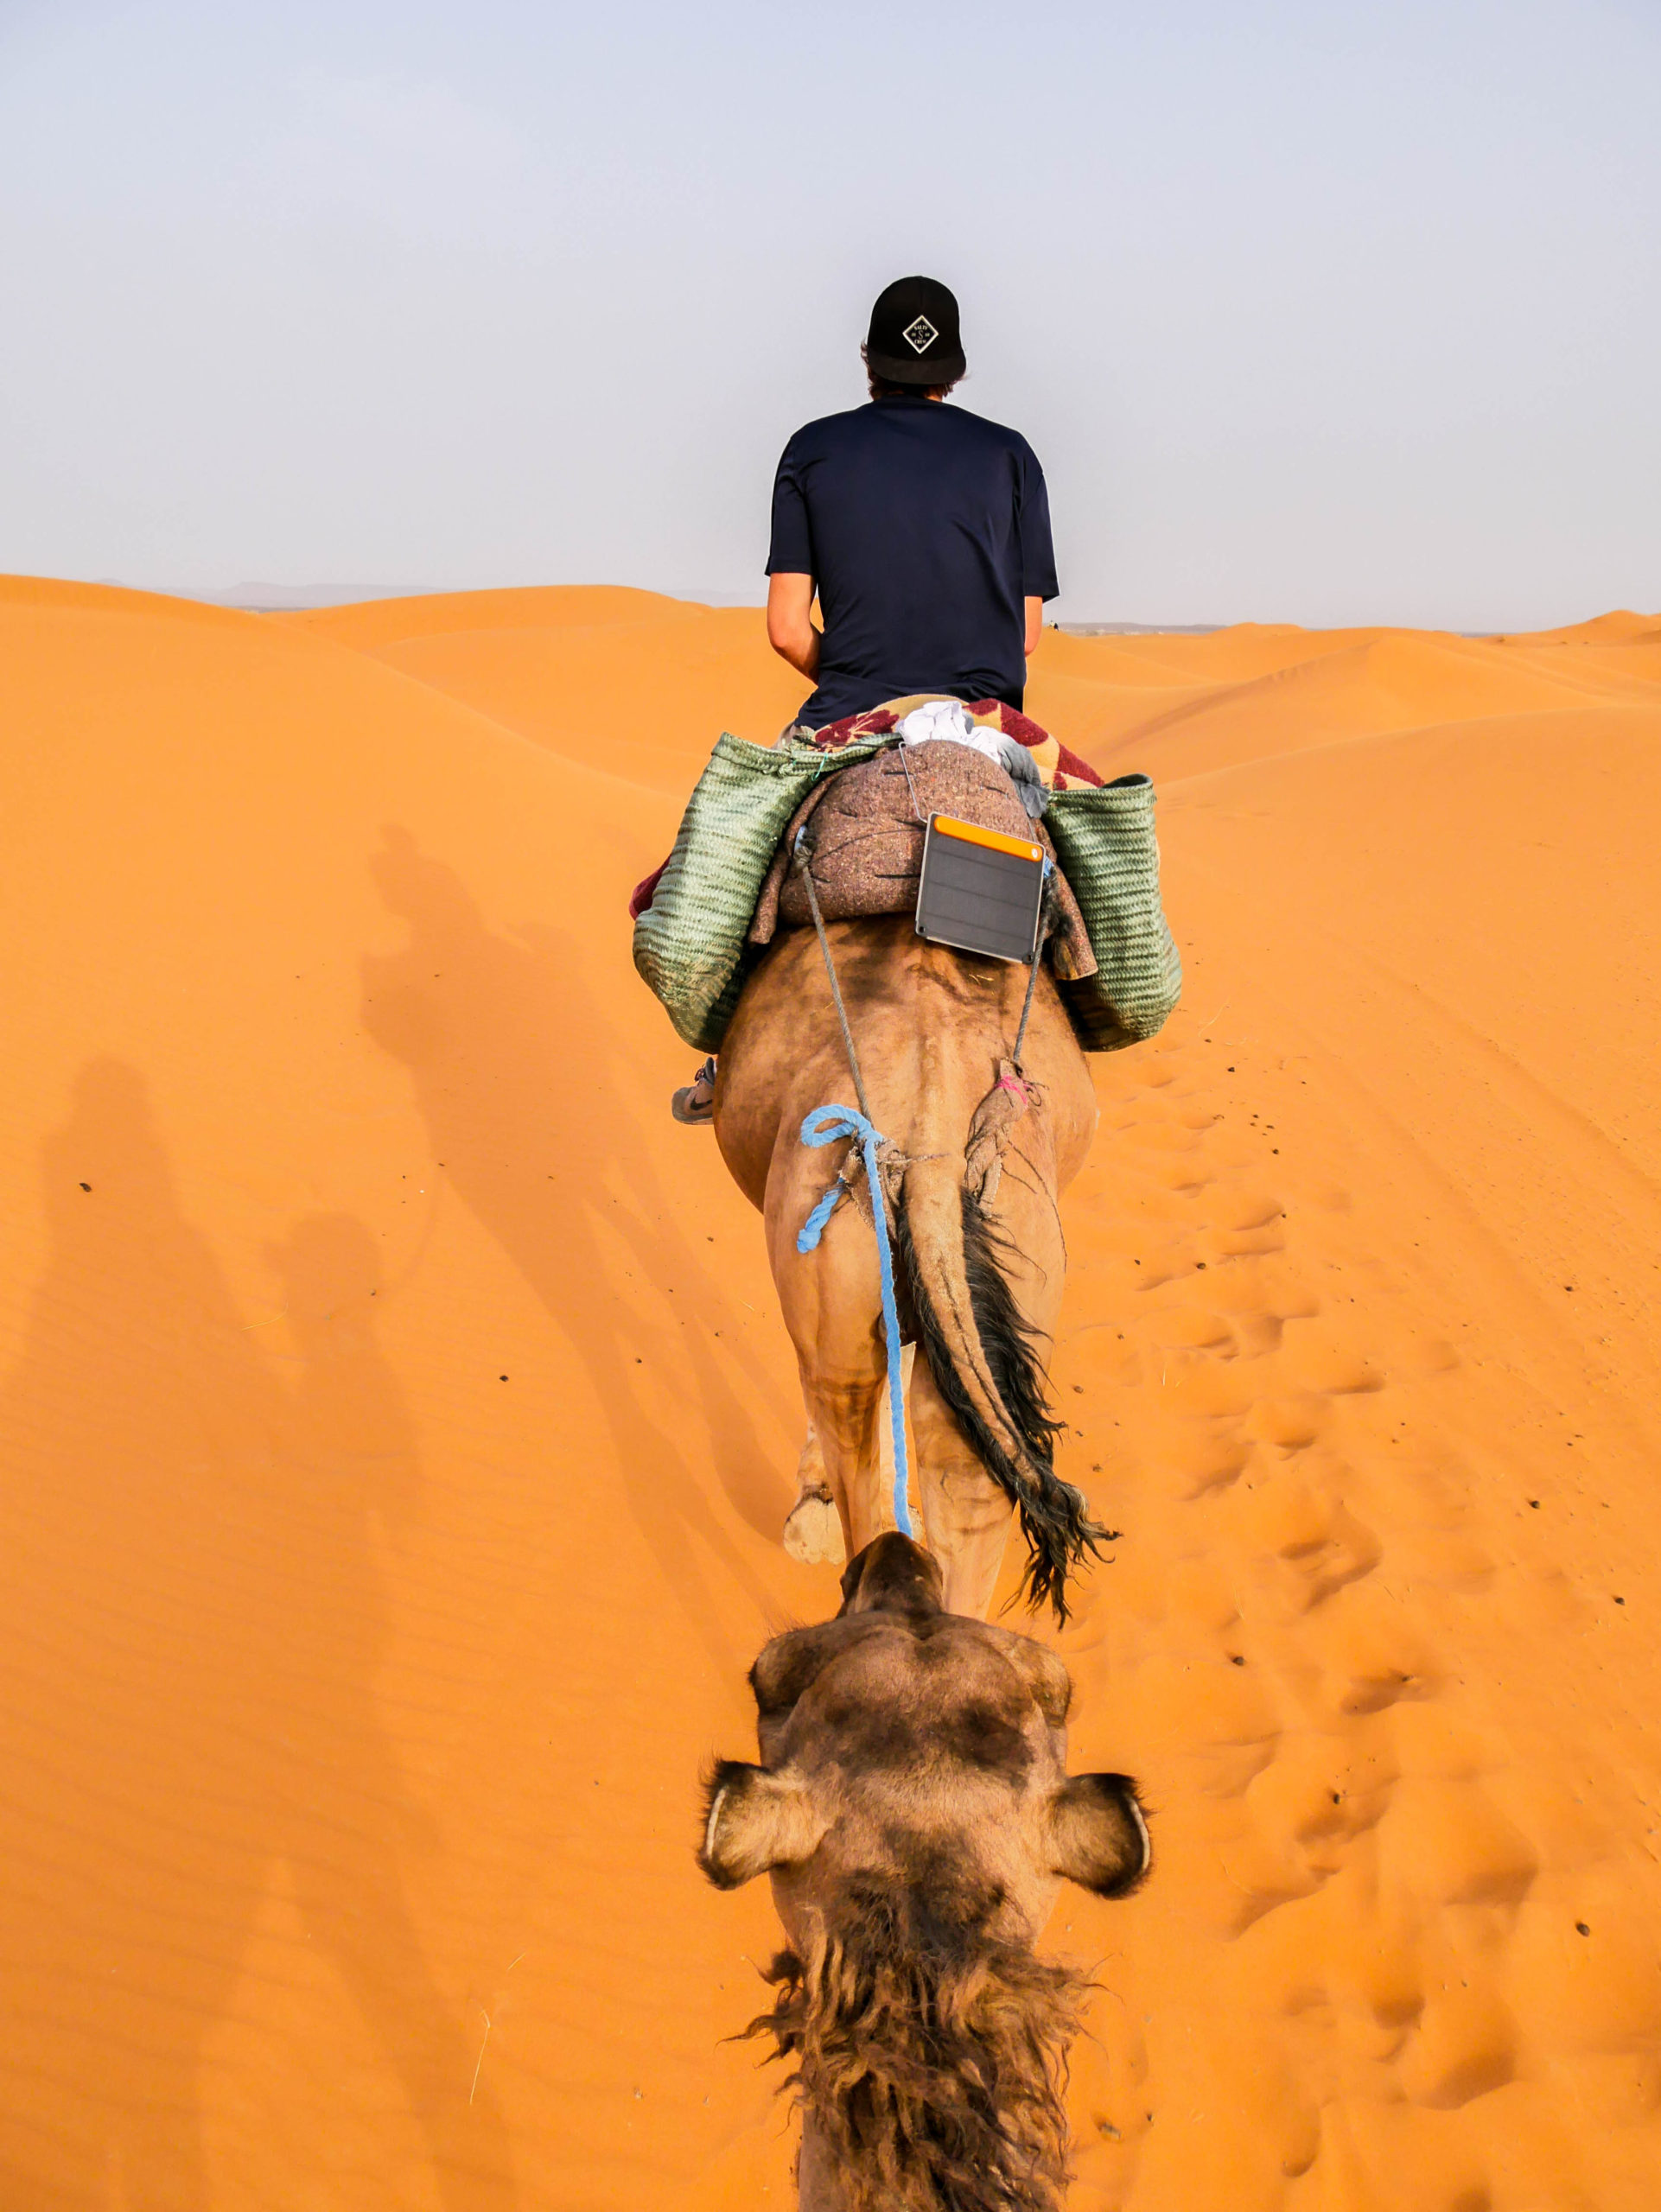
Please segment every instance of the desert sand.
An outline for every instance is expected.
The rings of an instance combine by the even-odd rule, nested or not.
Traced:
[[[754,1216],[665,1101],[692,1061],[631,969],[627,891],[659,859],[718,730],[770,740],[802,688],[767,652],[760,615],[608,589],[483,593],[267,618],[92,586],[0,582],[0,727],[7,747],[0,1524],[1,2205],[25,2212],[740,2212],[790,2202],[790,2122],[738,2029],[777,1938],[765,1885],[717,1896],[691,1861],[699,1763],[752,1744],[744,1669],[769,1632],[834,1609],[834,1576],[782,1554],[801,1417]],[[1103,1117],[1092,1164],[1066,1204],[1072,1264],[1054,1367],[1070,1474],[1123,1535],[1060,1642],[1078,1683],[1072,1764],[1136,1773],[1154,1812],[1155,1876],[1125,1905],[1068,1894],[1047,1942],[1098,1965],[1101,1989],[1072,2072],[1081,2212],[1651,2212],[1661,2196],[1661,619],[1621,614],[1530,638],[1243,626],[1206,637],[1044,638],[1028,704],[1107,774],[1142,766],[1160,781],[1168,904],[1187,964],[1185,1004],[1155,1044],[1094,1061]]]

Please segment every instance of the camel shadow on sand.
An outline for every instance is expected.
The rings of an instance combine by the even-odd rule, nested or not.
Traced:
[[[698,1561],[701,1554],[719,1567],[765,1622],[780,1610],[706,1497],[709,1464],[664,1417],[662,1377],[689,1375],[709,1433],[721,1440],[714,1471],[736,1514],[773,1545],[794,1491],[777,1451],[762,1445],[750,1412],[757,1382],[747,1373],[743,1397],[701,1330],[652,1317],[653,1299],[627,1318],[613,1295],[620,1243],[639,1281],[673,1294],[688,1318],[716,1313],[731,1299],[703,1243],[680,1224],[686,1204],[662,1185],[639,1135],[638,1092],[621,1077],[627,1061],[590,977],[591,955],[565,932],[546,926],[496,934],[454,870],[421,852],[406,832],[388,829],[372,871],[387,906],[410,925],[407,949],[364,963],[365,1026],[383,1048],[406,1065],[446,1179],[510,1257],[556,1325],[567,1331],[576,1320],[614,1449],[615,1476],[646,1547],[722,1672],[748,1661]],[[780,1393],[780,1427],[799,1417]]]
[[[204,2212],[216,2192],[202,2129],[203,2078],[212,2070],[217,2107],[257,2111],[269,2091],[258,2050],[283,2030],[266,2024],[244,2059],[220,2038],[261,1917],[279,1906],[341,1985],[396,2080],[445,2212],[515,2212],[505,2124],[486,2087],[468,2106],[475,2049],[459,2008],[429,1971],[402,1878],[428,1839],[378,1714],[376,1683],[389,1631],[376,1551],[412,1514],[423,1487],[410,1418],[372,1328],[380,1255],[371,1232],[350,1214],[314,1215],[266,1252],[297,1355],[288,1375],[260,1352],[206,1239],[187,1217],[137,1071],[106,1058],[82,1071],[68,1118],[43,1151],[51,1254],[29,1307],[26,1348],[0,1390],[0,1586],[10,1667],[0,1725],[6,1789],[0,1796],[0,1994],[10,2026],[10,2088],[0,2094],[0,2202],[38,2212],[100,2212],[111,2204]],[[311,2083],[319,2159],[358,2137],[347,2089]],[[259,1999],[264,2018],[294,1999],[281,1988]]]

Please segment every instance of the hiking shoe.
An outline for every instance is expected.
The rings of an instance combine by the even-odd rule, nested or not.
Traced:
[[[671,1096],[671,1110],[676,1120],[690,1126],[712,1123],[716,1063],[711,1056],[698,1069],[690,1084],[677,1090]]]

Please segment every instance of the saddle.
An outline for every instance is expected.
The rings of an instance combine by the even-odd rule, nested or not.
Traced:
[[[703,1053],[718,1051],[749,973],[780,927],[810,923],[805,886],[790,871],[796,831],[810,823],[817,841],[812,876],[824,914],[843,918],[914,911],[926,821],[936,813],[1044,849],[1055,859],[1059,913],[1045,951],[1077,1039],[1085,1052],[1114,1051],[1157,1033],[1181,993],[1181,965],[1161,908],[1153,785],[1143,773],[1125,774],[1110,783],[1028,719],[993,701],[970,706],[971,722],[1027,747],[1049,798],[1041,823],[1030,822],[1009,773],[974,747],[942,737],[917,746],[895,746],[898,724],[922,699],[900,701],[804,738],[792,728],[771,748],[722,735],[684,811],[670,858],[637,887],[631,901],[634,963],[686,1042]]]
[[[811,921],[805,887],[791,864],[798,833],[811,823],[812,882],[826,920],[912,912],[916,906],[926,827],[936,813],[1021,840],[1040,842],[1054,861],[1057,851],[1043,824],[1030,821],[1012,779],[1002,767],[967,745],[939,739],[926,744],[894,747],[850,766],[814,787],[794,811],[761,887],[747,940],[757,948],[771,942],[780,926],[804,926]],[[1047,953],[1059,979],[1072,982],[1096,975],[1098,967],[1083,917],[1065,874],[1058,868],[1054,880],[1058,904]]]

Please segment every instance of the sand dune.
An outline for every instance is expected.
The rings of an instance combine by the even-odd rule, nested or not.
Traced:
[[[1165,780],[1351,738],[1440,723],[1467,722],[1607,702],[1653,705],[1652,673],[1630,662],[1631,647],[1600,653],[1527,652],[1485,641],[1391,631],[1304,642],[1295,633],[1280,633],[1277,664],[1263,665],[1268,639],[1250,630],[1182,643],[1212,647],[1201,681],[1173,685],[1163,701],[1122,681],[1117,672],[1069,670],[1062,691],[1046,663],[1032,689],[1034,712],[1083,729],[1104,758],[1130,757]]]
[[[783,663],[757,645],[759,618],[754,610],[709,608],[620,588],[491,593],[336,609],[290,620],[363,651],[563,754],[627,775],[683,801],[709,749],[706,733],[722,729],[769,745],[801,702],[802,685]]]
[[[1504,642],[1546,645],[1622,643],[1655,633],[1657,618],[1627,610],[1615,610],[1581,623],[1531,633],[1519,633]]]
[[[32,2211],[747,2209],[789,2202],[787,2127],[749,2053],[720,2041],[750,2014],[774,1932],[765,1894],[707,1891],[690,1857],[696,1766],[748,1740],[744,1668],[771,1630],[833,1604],[830,1578],[780,1551],[799,1415],[753,1216],[664,1098],[689,1059],[632,973],[623,912],[721,724],[769,737],[799,697],[753,613],[606,590],[477,594],[265,619],[113,589],[0,582],[0,724],[9,734],[7,1082],[0,1114],[3,1292],[0,1977],[14,2056],[0,2100],[0,2203]],[[1657,1516],[1661,1061],[1661,620],[1633,614],[1510,640],[1247,627],[1203,638],[1044,639],[1030,704],[1098,760],[1160,776],[1169,903],[1190,977],[1185,1006],[1157,1044],[1097,1063],[1102,1135],[1068,1211],[1073,1266],[1056,1364],[1068,1468],[1124,1535],[1061,1642],[1079,1684],[1074,1762],[1136,1771],[1156,1811],[1157,1878],[1128,1906],[1070,1898],[1049,1940],[1102,1965],[1072,2088],[1083,2212],[1651,2212],[1661,2169],[1661,1516]]]
[[[461,632],[560,629],[602,623],[659,619],[704,621],[716,611],[697,604],[629,587],[582,586],[506,588],[371,601],[284,613],[272,618],[277,621],[363,650],[374,651],[410,637],[428,637]]]

